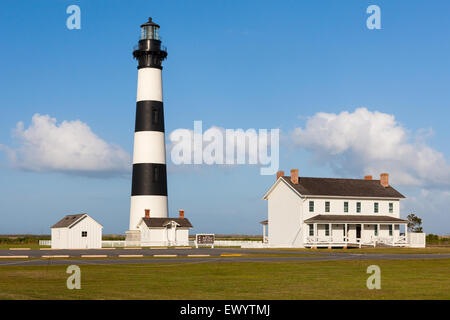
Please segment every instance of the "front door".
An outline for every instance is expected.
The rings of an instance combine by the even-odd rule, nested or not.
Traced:
[[[361,238],[361,225],[356,225],[356,238],[359,239]]]

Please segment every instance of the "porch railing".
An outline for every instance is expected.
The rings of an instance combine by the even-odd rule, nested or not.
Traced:
[[[378,237],[380,236],[371,236],[370,245],[371,243],[374,247],[378,244],[380,244],[392,246],[405,246],[407,245],[407,241],[406,236],[402,235],[403,236]]]
[[[323,237],[315,236],[308,236],[306,239],[306,244],[311,245],[336,245],[355,244],[359,245],[363,244],[376,246],[378,244],[382,244],[392,246],[407,246],[407,241],[406,236],[395,236],[387,237],[371,236],[368,240],[364,241],[360,238],[352,238],[344,236],[321,236]]]

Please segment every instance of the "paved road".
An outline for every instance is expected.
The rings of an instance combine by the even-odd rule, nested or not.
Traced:
[[[11,257],[25,256],[29,258],[17,259],[0,258],[0,266],[5,265],[46,265],[91,264],[158,263],[200,263],[223,262],[272,262],[277,261],[290,262],[344,260],[381,260],[404,259],[450,259],[450,254],[367,254],[363,253],[339,252],[301,251],[252,249],[210,248],[201,248],[197,249],[119,249],[65,250],[0,250],[0,257],[6,256]],[[297,257],[275,256],[244,256],[249,253],[268,254],[279,254],[302,255]],[[144,258],[132,257],[138,255]],[[144,257],[153,257],[150,260]],[[98,257],[93,259],[93,255]]]

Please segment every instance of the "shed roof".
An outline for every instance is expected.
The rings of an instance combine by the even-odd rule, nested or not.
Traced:
[[[67,215],[64,217],[51,227],[52,228],[62,228],[69,227],[74,224],[80,221],[86,217],[88,215],[84,213],[80,214]]]
[[[94,219],[85,213],[80,213],[82,214],[77,214],[67,215],[64,217],[51,227],[52,228],[71,228],[81,221],[88,217],[102,227],[104,227]]]
[[[187,218],[142,218],[142,219],[149,228],[154,227],[164,227],[168,224],[173,221],[177,223],[180,227],[192,228],[192,224],[190,222]]]

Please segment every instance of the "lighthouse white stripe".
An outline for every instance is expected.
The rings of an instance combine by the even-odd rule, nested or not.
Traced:
[[[149,100],[158,101],[162,101],[162,80],[161,69],[153,68],[142,68],[138,70],[137,98],[136,102],[137,101]]]
[[[148,195],[150,196],[131,196],[130,217],[130,230],[137,230],[137,224],[141,221],[139,220],[145,216],[145,209],[150,209],[150,217],[168,217],[168,209],[167,196]]]
[[[154,131],[140,131],[135,133],[134,139],[134,143],[133,164],[140,163],[153,163],[164,164],[166,163],[165,154],[165,143],[164,132]]]

